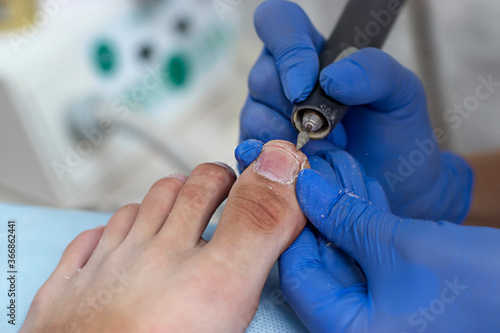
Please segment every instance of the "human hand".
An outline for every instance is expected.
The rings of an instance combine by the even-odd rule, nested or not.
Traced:
[[[228,167],[216,164],[204,164],[197,167],[189,177],[174,176],[157,181],[140,205],[126,205],[112,217],[107,226],[82,233],[68,247],[53,274],[37,293],[21,332],[239,332],[243,332],[252,319],[259,303],[259,296],[270,270],[280,254],[286,249],[304,228],[306,221],[296,200],[295,183],[299,171],[308,165],[306,157],[287,142],[272,142],[267,144],[257,160],[238,180]],[[228,197],[223,214],[212,240],[207,243],[201,236],[216,208]]]
[[[306,216],[318,231],[318,238],[312,230],[306,229],[299,238],[280,258],[281,284],[285,297],[306,326],[313,332],[394,332],[398,333],[423,332],[496,332],[500,323],[497,315],[500,308],[500,291],[497,286],[500,275],[500,258],[490,255],[500,250],[500,230],[460,226],[447,222],[437,222],[401,218],[383,211],[383,192],[370,191],[366,196],[371,202],[363,199],[364,191],[359,196],[332,182],[313,170],[304,170],[299,176],[297,187],[298,201]],[[360,178],[354,173],[352,178]],[[332,242],[329,249],[327,242]]]
[[[367,175],[378,180],[385,190],[393,212],[401,216],[434,220],[446,220],[459,223],[464,220],[470,207],[473,177],[469,166],[460,158],[452,154],[441,152],[436,142],[443,139],[444,133],[439,132],[434,133],[429,120],[424,89],[416,76],[388,55],[376,49],[364,49],[328,67],[319,73],[318,55],[325,41],[315,29],[304,12],[294,3],[278,0],[272,0],[262,3],[255,15],[256,30],[266,47],[250,74],[249,82],[250,94],[241,116],[241,139],[257,139],[265,142],[270,139],[281,139],[295,142],[297,134],[289,121],[294,103],[302,101],[309,95],[319,78],[321,85],[327,94],[345,104],[352,106],[342,121],[344,128],[339,127],[325,140],[308,144],[303,151],[308,155],[323,156],[334,144],[352,154],[364,167]]]

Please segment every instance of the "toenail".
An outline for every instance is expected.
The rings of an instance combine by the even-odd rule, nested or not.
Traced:
[[[188,179],[188,177],[182,174],[174,174],[169,176],[166,178],[171,178],[179,180],[183,182],[186,182]]]
[[[220,162],[211,162],[211,164],[213,164],[223,167],[232,175],[236,177],[236,174],[233,168],[232,168],[228,165],[226,163]]]
[[[264,147],[255,164],[254,169],[257,173],[273,181],[284,184],[290,184],[294,182],[301,168],[303,163],[299,157],[284,148],[271,146],[269,147]]]

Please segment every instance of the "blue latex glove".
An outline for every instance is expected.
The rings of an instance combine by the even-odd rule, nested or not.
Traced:
[[[324,45],[324,40],[309,22],[307,27],[307,35],[302,36],[307,46],[304,50],[304,57],[293,59],[296,63],[288,62],[283,63],[284,66],[290,66],[290,72],[296,70],[293,81],[285,81],[285,86],[293,90],[286,96],[271,52],[265,48],[262,52],[257,63],[251,72],[249,79],[250,94],[241,114],[241,141],[252,139],[268,142],[274,140],[284,140],[296,143],[297,134],[290,121],[293,105],[289,100],[298,100],[297,95],[301,95],[302,101],[311,92],[312,88],[305,92],[298,92],[293,89],[302,89],[300,81],[309,82],[314,75],[316,81],[319,68],[317,53]],[[339,125],[324,141],[311,141],[302,151],[307,155],[321,155],[334,147],[345,148],[347,142],[343,126]],[[280,29],[279,35],[288,35],[295,32],[290,30],[290,20],[280,16],[280,21],[275,22],[274,29]],[[314,74],[309,73],[310,69],[307,67],[295,66],[298,61],[310,61],[311,56],[316,59]],[[301,21],[308,22],[306,15],[301,10],[300,17]],[[304,28],[299,25],[298,30]],[[311,40],[309,34],[314,36]],[[301,78],[297,82],[296,77]],[[297,37],[302,38],[298,33]]]
[[[281,285],[286,298],[307,327],[313,332],[398,332],[437,332],[498,332],[500,325],[498,314],[500,310],[500,258],[497,254],[500,250],[500,230],[495,229],[459,226],[448,222],[435,222],[401,218],[382,211],[375,205],[330,182],[323,176],[312,170],[305,170],[298,176],[297,191],[299,204],[310,221],[323,236],[355,259],[366,278],[366,283],[357,273],[358,265],[341,260],[339,255],[323,256],[314,233],[306,230],[280,259]],[[370,199],[384,194],[371,192]],[[343,271],[345,276],[340,281],[338,271]]]
[[[416,76],[382,51],[374,49],[364,49],[328,67],[319,74],[318,52],[323,48],[324,40],[314,28],[305,13],[296,4],[285,1],[272,0],[262,3],[255,15],[256,31],[265,44],[265,48],[250,75],[249,81],[250,95],[241,115],[241,130],[242,140],[252,138],[264,141],[275,139],[295,141],[297,134],[289,121],[292,110],[292,102],[300,102],[309,95],[319,77],[322,87],[330,96],[351,107],[343,121],[344,128],[336,129],[326,141],[309,143],[304,152],[309,155],[314,154],[323,157],[332,144],[345,148],[364,166],[367,175],[379,181],[385,190],[394,213],[401,216],[434,220],[446,220],[459,223],[464,220],[470,208],[473,177],[470,167],[459,157],[439,150],[428,116],[424,89]],[[443,139],[441,132],[437,132],[439,139]]]
[[[304,170],[299,176],[297,187],[298,200],[305,214],[314,226],[307,227],[279,260],[282,289],[287,300],[306,326],[313,332],[382,332],[386,333],[437,332],[497,332],[500,325],[497,313],[500,309],[500,258],[490,254],[500,251],[500,231],[496,229],[458,226],[452,223],[405,219],[390,214],[388,204],[381,188],[374,180],[365,177],[354,159],[344,152],[338,150],[328,153],[327,161],[316,157],[310,160],[312,170]],[[261,152],[262,142],[250,140],[237,147],[236,156],[242,168],[246,168]]]

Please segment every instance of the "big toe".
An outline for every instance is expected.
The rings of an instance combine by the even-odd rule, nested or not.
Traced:
[[[306,224],[306,219],[302,213],[296,198],[295,187],[297,176],[302,169],[310,167],[306,157],[302,152],[296,150],[293,144],[283,141],[272,141],[264,146],[258,158],[241,176],[237,181],[231,191],[220,222],[209,248],[220,254],[225,261],[240,272],[244,276],[249,277],[254,281],[260,281],[255,287],[261,287],[274,263],[299,234]]]

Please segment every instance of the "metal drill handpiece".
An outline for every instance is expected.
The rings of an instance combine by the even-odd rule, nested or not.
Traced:
[[[309,142],[310,138],[310,133],[319,130],[323,125],[323,121],[321,117],[314,111],[308,111],[304,113],[302,120],[302,126],[303,130],[300,131],[298,136],[296,149],[299,150],[303,147]]]

